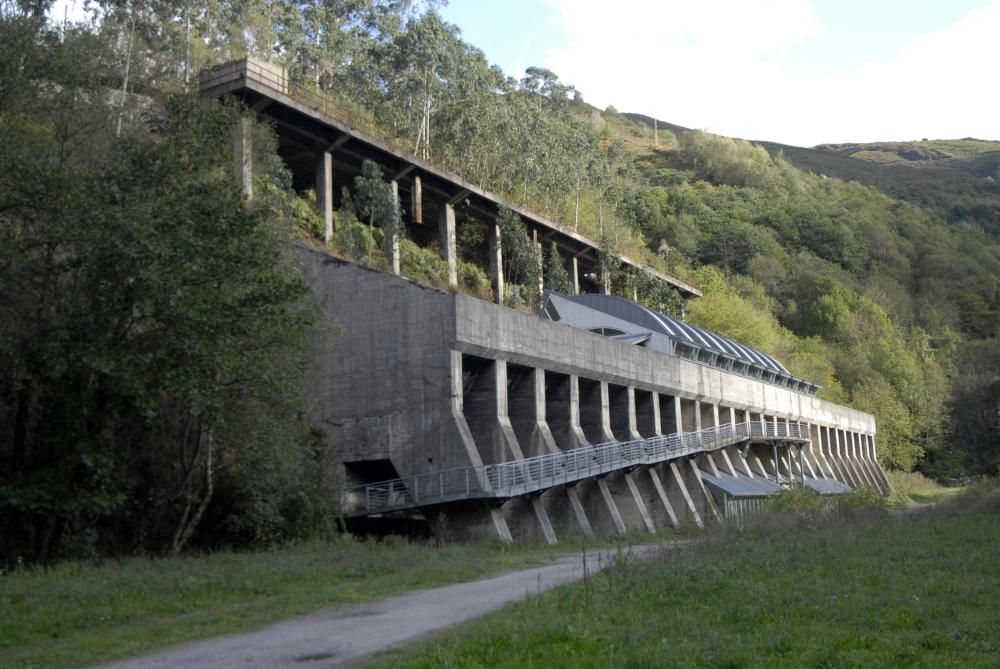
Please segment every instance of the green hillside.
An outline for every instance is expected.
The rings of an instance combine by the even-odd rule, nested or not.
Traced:
[[[307,188],[295,191],[265,123],[254,128],[256,202],[245,209],[231,179],[231,133],[241,110],[197,99],[197,71],[246,55],[281,63],[298,83],[354,109],[391,141],[600,243],[615,293],[661,307],[775,355],[795,374],[823,385],[822,396],[876,414],[880,458],[891,467],[928,473],[995,472],[1000,464],[1000,156],[994,142],[967,140],[801,148],[725,138],[659,122],[655,137],[650,117],[595,110],[575,87],[547,69],[530,67],[520,81],[508,76],[427,4],[382,0],[326,4],[222,1],[204,4],[96,2],[103,10],[90,25],[64,26],[45,22],[46,3],[7,3],[0,12],[0,413],[0,549],[4,559],[178,551],[190,543],[207,547],[286,541],[332,526],[321,449],[302,417],[303,337],[316,315],[309,308],[287,309],[307,290],[281,250],[290,237],[315,231],[315,195]],[[697,284],[705,296],[685,304],[666,287],[615,264],[616,250]],[[372,238],[355,216],[375,218],[373,198],[360,197],[337,213],[338,235]],[[520,232],[523,263],[506,274],[527,295],[537,284],[535,247]],[[458,243],[463,267],[476,261],[474,233]],[[368,246],[358,257],[378,265]],[[363,182],[378,192],[376,172]]]

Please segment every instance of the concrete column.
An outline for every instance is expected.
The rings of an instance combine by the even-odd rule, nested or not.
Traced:
[[[602,438],[603,442],[617,441],[611,428],[609,388],[607,381],[600,381],[600,415]]]
[[[480,486],[487,488],[486,479],[479,474],[484,463],[480,453],[476,445],[464,414],[463,368],[462,355],[459,351],[450,351],[450,378],[451,416],[458,439],[465,449],[469,464],[477,467],[477,476],[480,476]]]
[[[666,512],[670,523],[674,529],[678,529],[680,525],[678,517],[669,499],[658,472],[655,467],[649,467],[648,472],[658,497]]]
[[[577,375],[570,375],[570,430],[578,444],[577,448],[590,445],[582,429],[580,411],[580,401],[579,378]]]
[[[413,222],[419,224],[423,224],[422,193],[422,183],[420,175],[415,175],[413,182],[413,188],[411,192],[411,205]]]
[[[629,437],[634,440],[641,439],[642,437],[639,432],[636,410],[636,405],[635,388],[630,385],[627,389],[627,395],[628,427]]]
[[[525,458],[517,439],[509,418],[508,407],[508,391],[507,364],[505,360],[498,359],[494,361],[495,396],[496,400],[495,408],[496,412],[497,438],[506,448],[512,459],[520,460]]]
[[[810,432],[815,435],[815,439],[810,441],[810,448],[814,458],[819,466],[822,476],[836,479],[836,477],[823,451],[823,444],[822,440],[823,428],[819,425],[813,425]]]
[[[624,474],[624,479],[644,525],[646,530],[653,535],[656,531],[656,529],[649,511],[637,484],[634,477],[635,472],[628,472]]]
[[[545,414],[545,422],[557,448],[561,450],[571,450],[588,445],[580,425],[579,396],[579,385],[576,377],[543,370]]]
[[[457,258],[455,213],[453,204],[445,203],[442,209],[439,220],[439,242],[441,255],[448,265],[448,280],[450,286],[457,286]]]
[[[869,454],[872,464],[877,475],[882,484],[882,490],[884,494],[889,494],[891,491],[891,487],[887,478],[878,460],[875,439],[875,435],[867,435],[869,444]]]
[[[659,393],[655,392],[652,392],[652,410],[654,429],[654,435],[663,435],[660,406]]]
[[[837,460],[840,462],[842,470],[847,479],[845,482],[853,488],[859,488],[859,483],[851,469],[844,454],[844,450],[841,443],[841,430],[834,428],[834,446],[836,453]]]
[[[555,453],[559,451],[547,422],[546,401],[545,370],[534,367],[533,372],[535,426],[532,436],[532,450],[538,454],[544,452]]]
[[[828,427],[823,427],[825,434],[824,442],[826,454],[827,454],[836,479],[845,484],[850,486],[850,480],[844,470],[835,451],[835,429]]]
[[[580,294],[579,269],[578,264],[578,260],[575,255],[572,259],[571,271],[574,290],[574,295]]]
[[[678,434],[684,431],[683,427],[682,410],[681,398],[675,395],[674,399],[675,430]]]
[[[597,487],[610,514],[613,523],[617,532],[622,535],[626,534],[626,527],[605,478],[602,478],[597,480]]]
[[[863,487],[865,482],[851,454],[850,434],[847,430],[841,431],[842,440],[841,444],[843,457],[847,466],[857,485],[854,487]]]
[[[489,238],[489,255],[490,269],[492,276],[492,286],[494,293],[494,301],[498,304],[503,304],[504,298],[503,254],[502,250],[500,226],[494,223],[490,227],[488,234]]]
[[[688,490],[683,477],[677,465],[677,460],[668,463],[675,484],[682,495],[688,511],[698,528],[704,528],[703,521]]]
[[[707,507],[718,523],[723,524],[723,519],[716,505],[713,497],[707,490],[701,477],[701,473],[696,463],[694,458],[689,458],[688,463],[694,479],[697,485],[697,489],[701,492]]]
[[[557,539],[550,520],[541,499],[541,495],[532,495],[531,500],[532,506],[546,542],[550,545],[557,544]]]
[[[324,151],[318,156],[316,168],[315,189],[319,214],[323,224],[324,242],[329,244],[332,238],[333,230],[333,189],[332,166],[332,154],[328,151]]]
[[[594,533],[575,486],[558,486],[544,490],[539,496],[553,529],[553,533],[557,535],[567,533],[593,537]]]
[[[857,433],[851,432],[851,442],[853,458],[860,472],[866,481],[868,486],[878,490],[879,486],[866,460],[863,456],[860,440],[862,436]]]
[[[582,533],[586,536],[594,536],[593,530],[581,501],[576,486],[566,488],[566,493],[574,513],[580,526]]]
[[[383,243],[383,252],[389,263],[393,274],[400,275],[400,230],[396,229],[391,231],[386,231]],[[393,203],[397,211],[399,210],[399,197],[398,182],[393,179],[390,184]]]
[[[600,276],[601,290],[602,294],[607,295],[611,295],[611,281],[609,271],[602,269],[600,271]]]
[[[253,122],[250,118],[242,117],[238,124],[234,141],[234,159],[236,176],[245,200],[253,200],[253,151],[252,138]]]

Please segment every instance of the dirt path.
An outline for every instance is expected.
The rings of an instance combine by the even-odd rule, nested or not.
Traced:
[[[108,665],[104,669],[226,668],[293,667],[304,669],[339,667],[390,647],[409,642],[429,633],[468,621],[528,596],[584,577],[584,562],[582,554],[562,558],[546,566],[509,573],[490,579],[410,592],[361,605],[331,609],[262,628],[253,632],[212,638],[169,648]],[[618,551],[606,550],[586,554],[586,573],[592,573],[608,565]],[[663,544],[630,547],[623,550],[630,557],[647,557],[662,548]]]

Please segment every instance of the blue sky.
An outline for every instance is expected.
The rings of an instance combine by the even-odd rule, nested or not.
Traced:
[[[805,0],[683,0],[508,0],[502,3],[471,0],[451,0],[441,14],[461,28],[465,39],[484,50],[488,59],[516,77],[530,64],[549,67],[596,105],[656,115],[660,119],[721,134],[808,146],[824,142],[896,140],[974,136],[1000,140],[1000,0],[843,0],[812,2]]]

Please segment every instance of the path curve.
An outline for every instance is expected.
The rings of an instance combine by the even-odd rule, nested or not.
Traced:
[[[582,578],[585,574],[583,553],[561,558],[545,566],[508,573],[493,578],[410,592],[363,604],[334,608],[264,627],[252,632],[229,635],[188,643],[106,665],[103,669],[175,669],[197,667],[207,669],[274,667],[305,669],[325,669],[342,666],[388,648],[412,641],[429,633],[468,621],[539,592]],[[586,573],[593,573],[610,564],[620,550],[610,549],[586,554]],[[646,558],[666,547],[684,542],[623,547],[620,552],[629,558]]]

